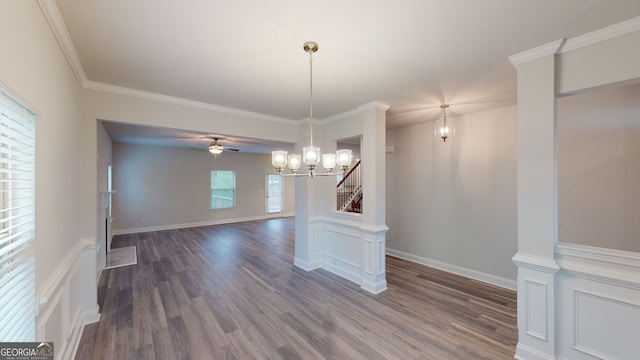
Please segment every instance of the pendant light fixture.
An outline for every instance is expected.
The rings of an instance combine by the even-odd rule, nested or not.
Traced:
[[[446,111],[450,104],[443,104],[439,106],[443,112],[443,117],[437,120],[434,125],[434,134],[436,138],[443,142],[451,141],[455,131],[453,119],[447,117]]]
[[[313,145],[313,53],[317,52],[318,48],[318,44],[314,42],[305,42],[303,46],[304,51],[309,54],[310,77],[309,108],[309,146],[303,147],[303,152],[302,157],[298,154],[288,154],[287,151],[272,151],[272,164],[281,176],[307,176],[312,178],[316,176],[322,176],[341,175],[347,170],[352,160],[352,151],[348,149],[337,150],[335,154],[331,153],[321,155],[319,147]],[[316,167],[319,161],[322,161],[322,166],[327,173],[316,173]],[[307,167],[308,173],[297,173],[303,162]],[[337,164],[344,172],[332,172]],[[292,173],[284,173],[284,169],[287,165]]]

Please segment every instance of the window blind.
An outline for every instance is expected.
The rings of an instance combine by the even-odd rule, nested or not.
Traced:
[[[33,247],[35,232],[35,114],[0,88],[0,342],[12,342],[35,341],[36,298],[35,293],[35,265]]]

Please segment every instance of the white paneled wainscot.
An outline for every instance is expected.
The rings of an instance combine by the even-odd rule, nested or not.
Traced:
[[[560,335],[558,345],[558,359],[638,359],[640,352],[640,270],[640,253],[571,244],[559,244],[556,248],[556,258],[560,268],[557,277],[557,330]]]
[[[97,304],[96,284],[96,266],[95,239],[85,239],[80,241],[64,259],[43,285],[37,289],[38,303],[36,337],[38,341],[54,342],[56,359],[69,359],[73,358],[79,343],[84,325],[98,321],[100,317]]]
[[[386,290],[385,263],[385,235],[388,229],[386,226],[374,227],[363,224],[360,214],[334,212],[327,216],[311,218],[309,232],[312,239],[312,254],[316,254],[313,268],[323,268],[360,285],[363,289],[373,293],[378,293]]]

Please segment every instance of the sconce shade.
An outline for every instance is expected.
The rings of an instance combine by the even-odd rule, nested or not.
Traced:
[[[336,154],[330,153],[326,154],[322,154],[322,161],[323,167],[327,172],[331,172],[332,170],[336,165]]]
[[[276,169],[278,171],[282,171],[280,170],[284,169],[287,164],[287,151],[272,151],[272,164]]]
[[[297,154],[292,154],[288,155],[288,161],[290,170],[295,173],[300,167],[302,162],[301,161],[301,155]]]
[[[303,147],[303,161],[307,167],[311,170],[315,169],[316,166],[320,159],[320,148],[315,146],[306,146],[308,147]]]
[[[348,149],[341,149],[336,151],[337,159],[337,165],[340,167],[344,170],[346,170],[351,163],[352,161],[352,150]]]

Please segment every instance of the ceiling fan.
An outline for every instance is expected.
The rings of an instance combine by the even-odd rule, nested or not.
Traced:
[[[212,153],[213,154],[219,154],[223,152],[224,151],[234,151],[236,152],[240,150],[235,148],[226,147],[219,143],[220,138],[218,137],[212,137],[210,138],[214,140],[213,141],[208,147],[208,151]]]

